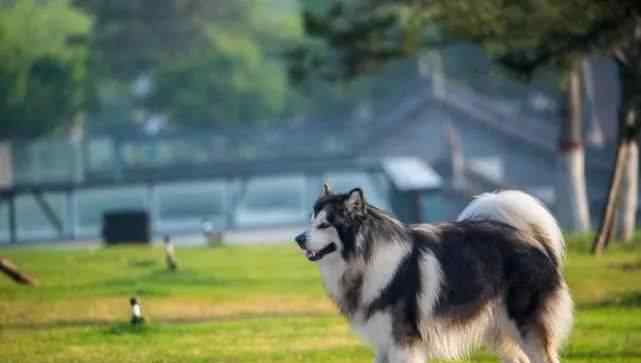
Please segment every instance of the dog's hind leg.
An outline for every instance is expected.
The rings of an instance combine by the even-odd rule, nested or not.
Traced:
[[[525,350],[525,345],[518,335],[501,335],[494,344],[494,349],[503,363],[532,363]]]
[[[519,351],[513,351],[508,353],[506,352],[498,354],[500,358],[502,363],[530,363],[530,361],[528,357],[522,350],[517,350]]]
[[[501,341],[495,346],[495,350],[503,363],[532,363],[528,357],[521,342],[517,339],[512,339],[512,337],[503,337]]]
[[[508,318],[506,310],[501,309],[497,309],[495,317],[494,326],[490,329],[486,342],[497,354],[503,363],[531,363],[531,362],[525,350],[526,345],[514,321]]]
[[[558,354],[559,344],[555,338],[549,327],[540,322],[528,327],[525,338],[526,350],[532,363],[560,363]]]
[[[561,287],[546,299],[542,308],[533,323],[529,325],[525,332],[525,340],[528,354],[532,363],[559,363],[559,349],[569,334],[573,321],[573,304],[566,285],[563,283]]]
[[[538,327],[534,327],[528,330],[525,340],[526,342],[526,350],[531,362],[532,363],[559,363],[555,347],[550,345],[545,336],[546,333]]]
[[[550,333],[550,329],[541,323],[537,322],[526,329],[525,336],[526,351],[530,359],[531,363],[559,363],[558,351],[559,347],[558,342],[554,339],[554,335]]]

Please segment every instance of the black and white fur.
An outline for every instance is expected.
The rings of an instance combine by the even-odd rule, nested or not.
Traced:
[[[333,194],[326,184],[314,206],[310,228],[295,238],[308,259],[318,263],[325,286],[330,296],[358,333],[376,349],[376,363],[423,362],[430,358],[459,358],[481,344],[495,351],[505,363],[558,363],[558,349],[570,332],[573,318],[573,304],[562,274],[564,243],[559,227],[550,213],[533,197],[519,191],[509,191],[481,195],[464,210],[456,222],[432,225],[405,225],[379,209],[367,204],[362,190],[358,188],[344,194]]]

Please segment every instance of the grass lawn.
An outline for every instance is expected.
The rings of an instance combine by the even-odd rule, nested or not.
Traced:
[[[234,247],[177,249],[181,269],[174,273],[164,271],[162,250],[149,247],[123,247],[88,250],[37,248],[0,249],[0,255],[8,257],[23,269],[40,279],[38,288],[19,287],[0,274],[0,362],[62,362],[109,362],[120,363],[137,362],[371,362],[372,354],[352,333],[324,294],[316,267],[304,259],[294,245],[284,245],[275,247]],[[563,354],[565,362],[641,362],[641,247],[612,249],[606,256],[597,259],[586,254],[584,241],[577,240],[572,243],[567,261],[567,276],[577,305],[576,324],[570,341]],[[144,327],[130,327],[128,297],[140,295],[148,322]],[[467,361],[496,362],[495,357],[479,352]]]

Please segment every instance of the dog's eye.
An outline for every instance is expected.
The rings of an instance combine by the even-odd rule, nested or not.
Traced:
[[[320,229],[326,229],[330,227],[330,224],[328,223],[323,223],[319,224],[317,228]]]

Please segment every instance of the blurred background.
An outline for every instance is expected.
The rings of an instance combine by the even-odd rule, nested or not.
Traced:
[[[370,203],[391,211],[407,222],[451,220],[476,193],[517,187],[538,197],[557,214],[566,231],[586,231],[598,223],[607,195],[617,137],[621,82],[616,62],[605,55],[591,54],[581,59],[570,76],[562,64],[549,64],[525,78],[501,68],[483,44],[443,36],[438,46],[400,53],[364,70],[334,73],[326,71],[345,59],[320,20],[349,21],[349,9],[321,0],[230,1],[175,0],[169,1],[29,0],[1,0],[0,9],[0,244],[40,241],[99,240],[103,233],[103,214],[116,211],[141,211],[146,213],[152,236],[167,234],[188,237],[205,232],[244,233],[239,241],[289,240],[292,229],[304,224],[322,183],[325,179],[339,192],[362,186]],[[580,146],[580,159],[568,159],[567,152]],[[310,57],[310,48],[325,59]],[[581,82],[572,82],[573,73]]]
[[[172,363],[177,362],[262,363],[275,362],[371,363],[373,353],[357,339],[324,292],[317,266],[304,258],[292,240],[305,226],[324,181],[341,193],[361,186],[369,203],[393,213],[405,223],[451,221],[479,193],[518,188],[538,197],[563,226],[567,252],[563,268],[576,308],[575,330],[563,351],[563,362],[641,363],[641,233],[637,230],[639,163],[638,143],[641,130],[641,0],[0,0],[0,276],[0,318],[0,362]],[[496,362],[496,357],[484,351],[459,362]]]

